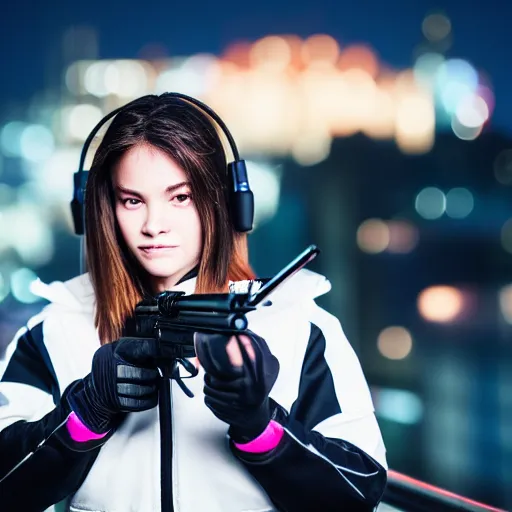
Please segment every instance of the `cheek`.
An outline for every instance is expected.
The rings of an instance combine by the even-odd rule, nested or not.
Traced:
[[[119,226],[120,231],[126,243],[130,246],[130,240],[134,225],[133,219],[129,219],[127,215],[125,210],[117,206],[115,212],[117,222]]]
[[[194,208],[193,214],[190,216],[188,224],[188,231],[191,237],[191,241],[199,252],[202,248],[202,242],[203,244],[202,235],[202,228],[199,213]]]

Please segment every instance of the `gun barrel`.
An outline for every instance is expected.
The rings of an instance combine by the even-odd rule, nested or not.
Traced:
[[[249,311],[255,308],[244,306],[247,295],[236,294],[232,293],[226,294],[209,294],[187,295],[176,296],[172,294],[166,294],[165,292],[158,297],[158,306],[160,313],[165,316],[172,316],[180,315],[184,312],[190,312],[194,311],[227,313],[232,312],[240,313]]]
[[[277,287],[281,285],[295,274],[318,255],[320,251],[317,246],[312,244],[272,278],[256,292],[250,296],[246,305],[255,307],[265,298],[274,291]]]
[[[170,318],[164,317],[160,317],[158,321],[158,326],[162,329],[176,329],[193,331],[198,332],[215,332],[234,333],[245,330],[248,326],[248,322],[245,315],[235,313],[223,314],[188,311],[186,312],[181,312],[178,317]]]

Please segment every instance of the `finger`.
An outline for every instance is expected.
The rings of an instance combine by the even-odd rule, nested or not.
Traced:
[[[194,344],[196,356],[199,363],[204,369],[207,372],[215,372],[216,370],[215,365],[212,359],[209,348],[209,339],[204,336],[201,336],[201,333],[194,333]]]
[[[157,389],[155,385],[136,385],[125,383],[118,383],[117,386],[117,392],[119,397],[131,398],[144,398],[152,395],[157,393]]]
[[[244,350],[245,350],[251,361],[255,361],[256,359],[256,355],[252,341],[250,337],[246,335],[238,335],[238,339],[239,343]]]
[[[119,382],[127,382],[148,383],[155,382],[159,378],[159,374],[157,370],[150,369],[144,368],[140,368],[133,366],[121,364],[117,366],[117,378]]]
[[[213,368],[209,368],[209,363],[211,359],[208,348],[208,340],[209,339],[197,332],[194,335],[194,347],[197,359],[201,365],[205,368],[205,372]]]
[[[238,374],[239,370],[232,365],[227,352],[226,347],[230,340],[226,335],[196,333],[195,339],[196,349],[196,353],[200,363],[206,372],[221,378],[232,378]]]
[[[230,362],[232,366],[239,367],[243,366],[243,358],[242,353],[240,349],[239,344],[236,336],[232,336],[226,346],[226,351]]]
[[[210,374],[205,374],[204,381],[205,385],[209,387],[220,391],[233,392],[238,392],[243,384],[241,381],[241,378],[229,379],[220,379]]]
[[[226,405],[232,405],[236,404],[240,402],[240,397],[239,393],[233,392],[222,391],[218,390],[205,386],[203,390],[205,397],[208,397]]]
[[[207,407],[214,412],[214,414],[220,418],[225,417],[225,418],[232,417],[234,411],[240,411],[240,408],[235,404],[229,404],[224,400],[218,400],[212,397],[206,396],[204,402]]]
[[[121,410],[128,412],[135,412],[148,410],[154,408],[158,403],[158,393],[150,396],[142,398],[124,397],[119,397],[119,402],[121,406]]]

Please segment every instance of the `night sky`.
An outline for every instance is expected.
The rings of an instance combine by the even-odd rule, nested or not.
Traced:
[[[15,105],[19,111],[33,95],[50,84],[60,83],[60,77],[48,76],[54,71],[47,63],[57,58],[63,32],[71,25],[87,25],[95,28],[99,35],[99,57],[104,58],[134,58],[147,44],[163,45],[168,55],[187,55],[199,52],[221,53],[231,42],[238,40],[255,40],[265,35],[293,33],[302,37],[317,33],[329,33],[343,45],[360,42],[370,44],[383,62],[398,68],[411,66],[413,57],[413,49],[422,41],[421,22],[425,16],[440,7],[452,21],[453,43],[447,56],[464,58],[490,75],[496,97],[493,125],[512,133],[512,118],[510,36],[512,21],[512,3],[508,0],[479,0],[471,6],[470,1],[446,0],[436,3],[429,1],[369,0],[365,1],[321,0],[298,2],[279,0],[262,0],[253,3],[228,1],[217,3],[204,0],[193,2],[141,2],[112,0],[81,2],[60,1],[48,2],[34,1],[28,2],[7,0],[3,3],[0,20],[0,46],[2,69],[0,87],[0,122],[8,121]]]

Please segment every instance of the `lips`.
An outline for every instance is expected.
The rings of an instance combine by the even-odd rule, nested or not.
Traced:
[[[163,245],[159,244],[157,245],[153,245],[139,246],[139,249],[146,254],[155,254],[164,253],[176,248],[178,246],[167,245]]]

